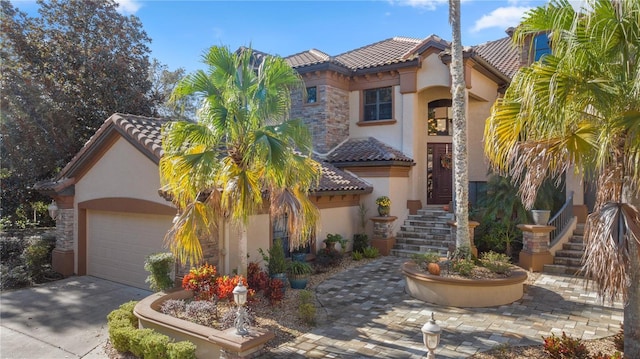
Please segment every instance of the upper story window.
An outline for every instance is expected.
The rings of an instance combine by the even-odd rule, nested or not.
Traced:
[[[385,87],[381,88],[364,90],[364,96],[363,121],[389,120],[392,119],[392,87]]]
[[[547,54],[551,54],[551,48],[550,50],[548,35],[545,33],[535,35],[534,40],[534,61],[538,61],[542,56]]]
[[[307,95],[306,99],[306,103],[310,104],[311,103],[316,103],[317,101],[317,87],[315,86],[311,87],[307,87],[306,90]]]

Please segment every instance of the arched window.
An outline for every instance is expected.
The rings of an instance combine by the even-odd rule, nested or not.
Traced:
[[[545,32],[534,36],[534,61],[538,61],[542,56],[551,53],[551,49],[550,49],[548,36]]]

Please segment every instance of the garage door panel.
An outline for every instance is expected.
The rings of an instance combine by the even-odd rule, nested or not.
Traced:
[[[166,251],[163,247],[164,236],[171,225],[172,216],[96,211],[89,211],[87,215],[87,264],[88,274],[141,288],[148,289],[145,279],[149,275],[144,269],[144,260],[149,254]]]

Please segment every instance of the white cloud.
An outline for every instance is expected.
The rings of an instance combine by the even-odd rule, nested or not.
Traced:
[[[529,11],[532,7],[520,6],[513,6],[509,7],[501,7],[494,10],[489,15],[483,15],[480,19],[476,21],[474,26],[471,31],[474,32],[489,28],[496,27],[504,29],[511,26],[517,26],[520,22],[525,12]]]
[[[403,6],[408,6],[430,10],[435,10],[437,6],[444,4],[448,6],[448,0],[389,0],[393,4],[397,4]]]
[[[134,14],[140,9],[142,5],[139,0],[115,0],[118,4],[118,11],[124,14],[130,15]]]

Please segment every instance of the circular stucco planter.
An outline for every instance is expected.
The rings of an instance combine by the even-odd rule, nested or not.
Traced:
[[[406,289],[408,294],[417,299],[430,303],[447,306],[460,307],[489,307],[509,304],[522,298],[523,294],[523,285],[527,278],[526,271],[514,267],[509,278],[482,280],[450,278],[428,274],[420,271],[414,262],[409,261],[404,263],[401,268],[406,280]]]

